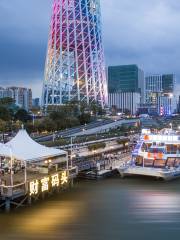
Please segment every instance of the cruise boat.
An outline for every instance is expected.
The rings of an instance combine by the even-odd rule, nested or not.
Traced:
[[[158,132],[152,132],[147,129],[143,129],[139,140],[132,153],[132,160],[128,163],[125,164],[119,168],[120,175],[123,177],[129,175],[134,175],[149,176],[159,178],[166,180],[169,180],[180,177],[180,135],[176,132],[171,129],[164,129]]]

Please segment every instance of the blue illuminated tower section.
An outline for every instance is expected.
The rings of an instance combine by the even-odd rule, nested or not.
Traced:
[[[89,104],[94,101],[104,107],[107,105],[107,86],[102,39],[102,32],[100,6],[99,0],[54,0],[53,5],[53,12],[51,20],[47,54],[45,70],[45,75],[43,87],[42,102],[43,106],[46,107],[50,105],[61,105],[73,100]]]

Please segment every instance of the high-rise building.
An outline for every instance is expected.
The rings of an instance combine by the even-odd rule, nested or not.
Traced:
[[[38,98],[34,98],[32,101],[32,106],[36,108],[39,108],[40,106],[40,99]]]
[[[157,114],[162,115],[169,115],[173,113],[176,109],[176,105],[175,88],[175,75],[171,74],[168,74],[164,75],[155,75],[147,76],[146,79],[146,103],[153,105],[156,109]]]
[[[177,109],[177,113],[180,113],[180,96],[178,96],[178,100]]]
[[[124,92],[133,92],[140,93],[141,95],[141,102],[144,102],[145,92],[145,87],[144,72],[136,65],[121,65],[119,66],[109,66],[108,69],[108,85],[109,93]]]
[[[14,98],[13,91],[13,90],[0,87],[0,98],[4,98],[9,97],[10,98]]]
[[[14,87],[0,88],[0,98],[10,97],[10,98],[14,99],[16,105],[17,105],[22,108],[23,108],[28,111],[29,110],[32,108],[32,90],[27,88],[17,87],[16,87],[12,86]]]
[[[128,111],[129,112],[133,115],[135,115],[137,113],[138,107],[140,103],[140,93],[134,92],[120,92],[116,93],[109,93],[109,107],[113,108],[114,106],[119,110],[124,113]]]
[[[43,87],[42,104],[45,108],[49,105],[62,105],[72,100],[79,101],[83,101],[88,104],[91,102],[98,102],[103,108],[107,103],[108,97],[104,58],[104,53],[102,43],[102,32],[101,21],[100,4],[99,0],[54,0],[52,17],[51,21],[49,38],[45,70],[45,77]]]
[[[122,65],[118,66],[109,66],[108,69],[108,79],[109,101],[109,107],[116,106],[116,108],[124,110],[128,110],[132,113],[130,114],[135,114],[140,103],[144,103],[145,99],[145,85],[144,72],[136,65]]]

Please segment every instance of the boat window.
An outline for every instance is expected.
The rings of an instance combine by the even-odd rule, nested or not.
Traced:
[[[175,167],[179,167],[180,165],[180,158],[176,158],[175,163]]]
[[[169,144],[165,146],[167,147],[166,148],[167,154],[176,154],[178,150],[178,149],[177,145]]]
[[[144,143],[143,142],[142,149],[140,150],[145,151],[147,151],[148,148],[146,144]]]
[[[154,148],[150,148],[149,151],[151,153],[165,153],[165,148],[160,148],[156,147],[158,148],[152,147]]]
[[[154,163],[154,167],[158,167],[156,168],[161,167],[165,167],[166,161],[162,160],[155,160]]]
[[[143,162],[143,157],[139,156],[138,156],[135,161],[136,165],[138,166],[142,166]]]
[[[153,167],[154,161],[155,160],[149,159],[144,159],[144,166],[147,167]]]
[[[174,167],[176,160],[176,158],[168,158],[167,162],[167,166],[170,167]]]

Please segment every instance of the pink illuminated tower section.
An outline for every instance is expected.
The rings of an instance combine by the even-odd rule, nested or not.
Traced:
[[[45,71],[45,76],[43,88],[42,101],[44,107],[51,105],[62,105],[72,100],[79,101],[83,101],[87,103],[95,102],[99,104],[103,107],[105,107],[107,103],[107,87],[102,40],[102,33],[100,7],[99,0],[54,0],[53,5],[53,12],[51,20]]]

